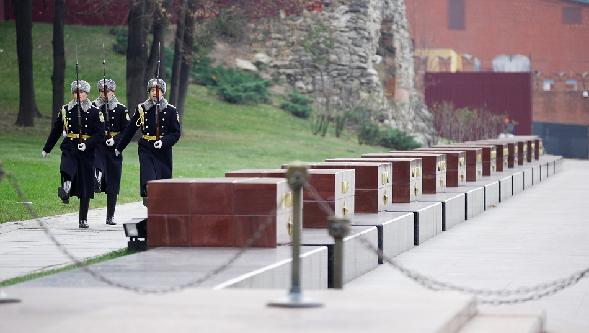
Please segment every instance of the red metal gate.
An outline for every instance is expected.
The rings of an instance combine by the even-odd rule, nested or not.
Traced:
[[[498,114],[507,114],[518,123],[515,129],[517,135],[530,135],[532,131],[532,79],[530,73],[507,73],[485,72],[459,72],[455,73],[439,72],[427,72],[425,76],[425,95],[426,103],[430,108],[445,101],[450,102],[456,107],[484,108],[491,112]]]

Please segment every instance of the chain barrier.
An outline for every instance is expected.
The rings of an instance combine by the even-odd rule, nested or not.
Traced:
[[[81,261],[68,250],[55,236],[43,221],[42,221],[21,189],[16,179],[11,173],[3,171],[0,164],[0,174],[6,177],[19,196],[19,198],[25,205],[29,213],[42,229],[46,235],[54,244],[62,254],[69,258],[72,262],[95,279],[113,287],[130,291],[141,294],[163,294],[181,291],[185,289],[198,286],[219,274],[225,270],[246,253],[251,247],[262,235],[265,229],[275,221],[271,217],[276,211],[276,206],[270,214],[267,221],[260,225],[252,237],[231,257],[224,263],[213,269],[203,276],[178,285],[160,288],[146,288],[130,285],[113,280],[94,270],[88,266],[88,264]],[[278,207],[284,202],[280,202]],[[282,201],[286,200],[283,197]]]
[[[404,266],[387,256],[364,236],[360,236],[358,240],[363,246],[374,252],[388,264],[404,275],[425,288],[436,291],[443,290],[452,290],[480,297],[479,302],[483,304],[498,305],[515,304],[538,300],[545,297],[553,295],[567,288],[576,284],[581,280],[589,275],[589,267],[566,277],[528,287],[522,287],[514,289],[490,289],[465,287],[434,279]],[[130,291],[141,294],[162,294],[180,291],[192,287],[196,287],[224,271],[247,252],[255,242],[259,239],[266,228],[274,221],[271,217],[257,229],[253,236],[231,257],[225,262],[201,277],[175,286],[159,288],[145,288],[126,284],[113,280],[94,270],[71,253],[55,236],[47,226],[40,218],[21,189],[15,177],[10,173],[5,172],[0,167],[0,175],[6,177],[27,209],[29,213],[60,252],[70,259],[76,265],[95,279],[113,287]],[[323,212],[331,216],[335,213],[311,184],[307,182],[303,187],[319,204]]]
[[[567,277],[558,279],[528,287],[521,287],[514,289],[496,289],[474,288],[461,286],[438,280],[408,268],[400,264],[391,258],[385,255],[381,250],[376,247],[364,236],[360,235],[357,240],[368,249],[374,252],[388,264],[405,276],[422,286],[428,289],[436,291],[445,290],[452,290],[468,294],[479,297],[478,301],[483,304],[496,305],[518,304],[530,301],[534,301],[544,297],[552,295],[578,283],[582,279],[589,276],[589,268],[577,272]],[[334,215],[334,211],[325,202],[318,192],[311,184],[307,183],[305,188],[314,200],[319,202],[322,210],[329,215]]]

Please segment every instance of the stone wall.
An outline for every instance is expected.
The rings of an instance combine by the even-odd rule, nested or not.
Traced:
[[[369,100],[378,108],[375,117],[386,125],[398,128],[416,136],[419,141],[426,144],[431,143],[434,136],[431,132],[431,116],[415,89],[414,76],[413,52],[405,12],[404,0],[324,0],[324,11],[320,13],[305,13],[299,17],[285,17],[261,20],[251,26],[249,36],[250,61],[256,65],[263,76],[319,99],[329,99],[336,112],[339,106]],[[318,34],[329,47],[321,48],[324,52],[317,57],[317,47],[309,47],[310,41],[319,41]]]

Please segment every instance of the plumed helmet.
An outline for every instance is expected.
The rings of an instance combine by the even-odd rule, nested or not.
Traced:
[[[104,85],[106,84],[107,91],[108,90],[114,92],[116,91],[116,84],[114,80],[110,79],[105,79],[107,80],[102,79],[97,82],[97,87],[99,91],[103,91],[104,89]]]
[[[78,86],[78,81],[73,81],[71,84],[71,93],[73,93],[77,90],[82,91],[88,93],[90,93],[91,88],[90,84],[86,81],[82,80],[79,80],[79,84]]]
[[[153,78],[148,81],[147,88],[148,92],[151,88],[158,87],[159,87],[161,91],[165,94],[166,92],[166,84],[164,80],[162,79],[157,79]]]

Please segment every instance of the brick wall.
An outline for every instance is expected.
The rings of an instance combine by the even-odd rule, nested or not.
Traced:
[[[531,67],[534,74],[534,80],[532,96],[533,120],[537,121],[589,125],[589,100],[582,98],[582,90],[589,90],[589,45],[586,41],[589,35],[589,6],[566,0],[406,0],[408,18],[415,48],[450,48],[461,54],[470,54],[481,60],[481,71],[491,70],[492,61],[497,55],[504,54],[510,55],[519,54],[527,56],[531,59]],[[464,29],[449,29],[448,4],[464,3]],[[423,91],[423,77],[424,65],[417,60],[418,78],[417,86]],[[549,91],[544,91],[544,80],[550,80],[553,84]],[[568,79],[576,81],[576,89],[566,83]],[[464,71],[470,71],[474,68],[466,61]],[[566,24],[562,22],[571,19],[578,24]]]

